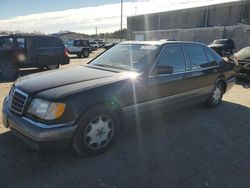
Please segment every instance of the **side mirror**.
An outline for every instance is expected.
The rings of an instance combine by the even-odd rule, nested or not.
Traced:
[[[171,74],[175,71],[174,70],[172,66],[164,65],[160,65],[156,66],[156,73],[157,75],[166,74]]]

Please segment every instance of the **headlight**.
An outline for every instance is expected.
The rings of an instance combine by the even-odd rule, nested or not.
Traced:
[[[62,103],[58,103],[46,101],[41,99],[33,99],[30,105],[29,104],[28,112],[42,119],[49,120],[53,120],[58,118],[62,116],[65,110],[66,104]]]

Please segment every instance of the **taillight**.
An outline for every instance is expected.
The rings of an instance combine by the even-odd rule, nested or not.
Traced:
[[[67,48],[65,48],[64,51],[64,56],[67,57],[69,56]]]

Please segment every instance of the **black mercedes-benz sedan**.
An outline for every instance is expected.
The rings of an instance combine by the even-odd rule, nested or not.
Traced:
[[[13,84],[8,96],[4,99],[3,114],[3,121],[5,126],[18,136],[35,148],[39,148],[46,144],[52,144],[53,142],[66,143],[71,146],[81,155],[94,155],[105,151],[113,142],[122,124],[126,118],[136,116],[159,109],[163,110],[168,108],[189,103],[204,102],[210,107],[215,107],[219,105],[225,92],[231,88],[235,82],[235,65],[222,59],[215,51],[200,43],[169,41],[156,41],[154,42],[124,42],[117,45],[97,57],[87,64],[79,67],[63,70],[58,70],[40,73],[20,78]]]

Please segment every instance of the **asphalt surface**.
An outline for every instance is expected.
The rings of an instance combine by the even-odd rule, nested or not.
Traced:
[[[51,150],[39,152],[31,149],[6,129],[1,126],[0,137],[0,187],[84,187],[109,187],[125,188],[132,187],[169,187],[173,188],[177,187],[194,188],[198,187],[239,188],[250,187],[250,83],[246,82],[240,82],[225,95],[224,100],[218,108],[213,109],[209,109],[200,104],[183,109],[161,114],[152,118],[145,118],[137,122],[131,122],[127,123],[126,129],[121,131],[118,138],[112,148],[103,154],[93,157],[84,158],[80,157],[71,150]],[[2,83],[1,90],[8,87]]]

